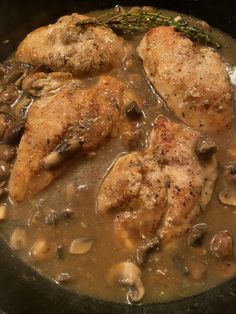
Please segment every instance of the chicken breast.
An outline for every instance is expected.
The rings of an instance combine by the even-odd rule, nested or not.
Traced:
[[[161,96],[166,102],[169,109],[175,113],[177,117],[190,126],[198,130],[213,132],[225,130],[230,127],[233,115],[232,97],[232,93],[225,65],[218,54],[213,49],[200,47],[185,37],[180,33],[175,31],[173,27],[162,26],[153,29],[146,33],[139,45],[137,50],[139,55],[143,61],[144,68],[148,78]]]
[[[22,42],[17,49],[15,57],[17,61],[33,65],[45,65],[55,71],[66,71],[75,74],[80,74],[99,71],[115,65],[120,62],[125,53],[125,44],[123,40],[115,35],[109,28],[98,26],[76,26],[76,23],[82,19],[86,19],[87,17],[75,13],[69,16],[61,17],[55,24],[51,24],[37,29],[30,33]]]
[[[17,154],[17,158],[13,168],[10,180],[10,196],[17,201],[21,201],[45,188],[50,182],[64,170],[63,161],[62,165],[54,169],[52,165],[56,165],[66,157],[75,151],[80,151],[80,153],[86,153],[95,149],[105,141],[108,136],[116,136],[123,132],[135,128],[136,123],[127,119],[124,113],[124,108],[129,102],[134,100],[138,101],[132,91],[126,88],[125,84],[118,80],[109,76],[102,76],[92,84],[84,86],[80,80],[70,79],[70,75],[65,73],[58,73],[42,74],[36,73],[34,77],[27,78],[22,87],[29,91],[33,92],[35,88],[40,98],[34,101],[29,111],[25,131],[20,142]]]
[[[197,148],[201,139],[201,134],[189,128],[171,121],[163,116],[158,116],[149,139],[149,146],[144,152],[134,152],[120,157],[102,182],[97,201],[97,211],[103,215],[111,215],[114,220],[114,229],[118,239],[122,238],[128,248],[132,249],[137,241],[158,235],[163,241],[167,241],[186,232],[191,225],[195,217],[204,209],[211,199],[213,188],[217,175],[217,165],[215,157],[211,154],[205,155],[206,158],[199,158],[196,154]]]

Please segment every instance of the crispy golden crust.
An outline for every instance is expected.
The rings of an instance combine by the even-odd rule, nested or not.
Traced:
[[[167,27],[163,26],[150,30],[143,38],[137,50],[143,61],[144,68],[149,79],[166,102],[168,107],[183,121],[188,125],[200,130],[212,132],[223,130],[230,127],[233,114],[232,97],[232,93],[225,65],[218,54],[212,48],[201,48],[179,33],[175,31],[173,27]]]
[[[101,76],[98,82],[88,88],[82,88],[79,80],[70,80],[67,75],[58,73],[42,74],[37,73],[34,82],[32,78],[22,85],[32,91],[34,86],[39,93],[39,86],[41,86],[41,97],[33,103],[29,111],[25,131],[20,142],[16,161],[14,165],[10,181],[10,196],[17,201],[21,201],[27,197],[38,192],[44,188],[52,181],[54,177],[60,174],[64,168],[59,167],[57,171],[47,171],[42,168],[42,159],[57,146],[63,139],[74,138],[81,138],[83,143],[81,152],[87,152],[95,149],[106,140],[108,136],[118,134],[133,127],[133,122],[129,122],[124,115],[124,109],[127,99],[127,88],[122,82],[109,76]],[[49,88],[56,87],[56,93]],[[62,85],[58,91],[58,84]]]
[[[123,40],[115,35],[110,29],[100,26],[87,26],[83,28],[75,26],[76,22],[87,17],[77,14],[62,17],[54,24],[39,28],[30,33],[19,46],[16,52],[16,60],[22,62],[34,65],[45,65],[56,71],[67,71],[75,74],[79,74],[99,71],[114,65],[121,60],[123,54],[125,49]]]
[[[217,173],[216,166],[216,161],[214,157],[207,161],[203,162],[199,161],[194,151],[195,144],[201,134],[179,124],[175,123],[160,115],[155,123],[154,128],[150,136],[149,147],[143,152],[136,152],[121,157],[117,160],[112,169],[105,178],[101,186],[98,197],[97,210],[102,214],[115,211],[115,228],[119,237],[123,237],[126,244],[130,244],[135,237],[149,237],[158,231],[161,238],[167,240],[180,235],[187,231],[196,215],[207,205],[211,198],[213,188]]]

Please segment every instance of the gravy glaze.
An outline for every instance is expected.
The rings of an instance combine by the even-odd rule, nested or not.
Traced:
[[[107,280],[108,273],[112,266],[122,261],[131,259],[130,253],[113,238],[111,216],[100,217],[96,212],[96,199],[101,182],[109,169],[116,159],[127,151],[120,139],[116,138],[108,141],[94,153],[85,158],[77,157],[68,167],[67,171],[53,182],[50,186],[31,199],[18,204],[13,202],[8,196],[3,198],[2,203],[6,207],[7,213],[6,219],[0,221],[0,231],[11,244],[12,236],[15,230],[24,230],[25,242],[17,251],[25,260],[35,266],[38,271],[68,288],[82,294],[117,302],[126,302],[127,289],[119,286],[110,287]],[[217,145],[219,150],[216,155],[218,162],[218,179],[215,185],[213,197],[206,210],[199,215],[194,223],[207,223],[208,231],[200,247],[191,247],[186,244],[186,235],[173,240],[162,250],[152,252],[142,270],[142,280],[145,287],[145,295],[141,302],[146,303],[167,301],[193,295],[225,282],[236,275],[236,247],[233,242],[233,255],[226,259],[218,259],[212,254],[210,247],[213,236],[218,232],[224,230],[228,231],[234,242],[236,241],[236,207],[224,205],[219,200],[218,195],[225,183],[222,175],[224,166],[235,160],[236,144],[236,122],[234,117],[232,129],[216,134],[207,134]],[[149,83],[145,75],[141,61],[135,52],[143,34],[124,37],[132,46],[133,54],[124,59],[121,67],[110,70],[109,74],[118,78],[133,87],[142,102],[144,115],[139,127],[143,134],[137,149],[143,149],[147,145],[146,140],[151,131],[155,119],[159,114],[163,114],[171,119],[177,120],[166,106],[164,102]],[[232,89],[236,92],[236,43],[232,38],[218,30],[210,28],[209,31],[222,46],[218,51],[226,63],[232,84]],[[92,244],[91,249],[85,254],[78,255],[70,253],[70,246],[73,239],[84,237],[91,239]],[[27,66],[15,64],[14,55],[5,61],[8,66],[8,72]],[[191,17],[180,15],[192,22],[203,26],[202,22]],[[87,77],[84,84],[91,84],[96,77]],[[89,12],[89,16],[96,16],[105,12],[103,11]],[[179,13],[162,10],[167,14],[178,17]],[[11,106],[12,110],[17,107],[19,96]],[[43,247],[41,255],[35,252],[40,246]]]

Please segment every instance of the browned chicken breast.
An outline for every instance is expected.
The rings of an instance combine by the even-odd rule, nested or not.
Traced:
[[[98,26],[86,26],[82,27],[76,26],[76,22],[87,17],[75,13],[69,16],[62,17],[54,24],[39,28],[30,33],[19,46],[16,52],[16,60],[33,65],[46,65],[51,69],[57,71],[67,71],[75,74],[79,74],[98,71],[114,65],[121,60],[125,52],[125,45],[123,40],[115,35],[109,28]]]
[[[213,144],[207,146],[207,141],[202,139],[200,134],[183,125],[172,122],[163,116],[159,116],[155,122],[154,128],[149,139],[149,146],[145,151],[130,153],[119,158],[103,181],[97,200],[97,211],[102,214],[111,214],[114,219],[114,228],[118,237],[123,239],[127,247],[133,249],[137,240],[149,238],[157,234],[162,239],[167,240],[185,233],[196,216],[210,201],[217,172],[217,163],[213,154],[215,150]]]
[[[226,68],[220,57],[213,49],[200,47],[181,34],[175,31],[173,27],[166,27],[164,26],[155,28],[146,33],[137,50],[139,55],[143,61],[144,68],[148,78],[166,102],[168,107],[183,121],[188,125],[198,130],[202,130],[211,132],[220,131],[230,127],[233,114],[232,97],[231,89]]]
[[[10,196],[17,201],[21,201],[27,197],[38,192],[48,185],[63,169],[64,159],[76,151],[83,153],[89,152],[103,143],[108,136],[115,136],[120,133],[134,128],[135,122],[127,119],[124,113],[124,107],[132,101],[138,101],[132,91],[126,88],[125,84],[118,80],[109,76],[101,76],[93,85],[84,86],[80,80],[70,79],[70,74],[62,73],[54,73],[48,74],[43,73],[39,73],[27,78],[23,83],[23,88],[32,94],[41,96],[34,102],[29,110],[25,131],[22,137],[17,154],[17,158],[10,179]]]

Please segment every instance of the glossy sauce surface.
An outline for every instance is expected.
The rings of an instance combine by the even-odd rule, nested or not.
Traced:
[[[105,145],[85,159],[78,157],[68,168],[67,172],[56,180],[45,190],[32,199],[16,205],[7,196],[3,201],[7,208],[7,219],[0,223],[0,230],[9,241],[15,229],[25,230],[26,236],[26,246],[17,252],[40,271],[54,279],[59,280],[63,277],[68,279],[61,284],[80,293],[118,302],[126,302],[127,289],[120,286],[110,287],[107,282],[108,273],[113,265],[131,258],[130,253],[113,239],[112,225],[110,216],[100,217],[96,212],[96,198],[101,181],[118,156],[127,151],[119,138],[107,141]],[[186,236],[174,240],[163,250],[151,254],[142,270],[142,278],[145,288],[145,295],[142,302],[155,302],[180,298],[204,291],[229,279],[236,275],[236,246],[233,247],[234,253],[232,257],[222,260],[215,257],[210,250],[210,244],[215,233],[227,229],[235,243],[236,239],[236,207],[225,206],[218,200],[218,193],[223,188],[224,182],[222,175],[224,166],[235,159],[228,149],[236,149],[236,125],[235,118],[231,129],[221,134],[207,135],[216,142],[219,149],[217,155],[219,176],[215,186],[213,197],[206,210],[197,217],[195,223],[207,223],[208,231],[200,247],[191,247],[186,244]],[[141,61],[135,52],[136,48],[143,34],[127,37],[133,48],[133,54],[125,59],[121,67],[111,70],[109,74],[119,78],[132,86],[142,101],[145,118],[141,121],[139,126],[143,133],[138,149],[144,148],[146,144],[146,139],[151,130],[154,119],[161,113],[175,120],[174,116],[167,110],[165,104],[149,84],[145,76]],[[236,84],[236,42],[228,36],[216,30],[211,30],[212,34],[223,45],[219,52],[227,64],[232,83]],[[80,237],[89,237],[92,242],[92,247],[86,254],[74,255],[69,252],[72,240]],[[32,248],[35,242],[45,241],[47,253],[41,258],[34,256]],[[9,72],[20,66],[14,63],[14,56],[6,61],[9,66]],[[91,83],[95,78],[85,78],[85,84]],[[100,12],[91,12],[90,15],[95,16]],[[17,99],[12,108],[17,108]],[[70,216],[68,209],[74,211]],[[179,15],[169,11],[168,14]],[[235,85],[231,87],[236,90]]]

